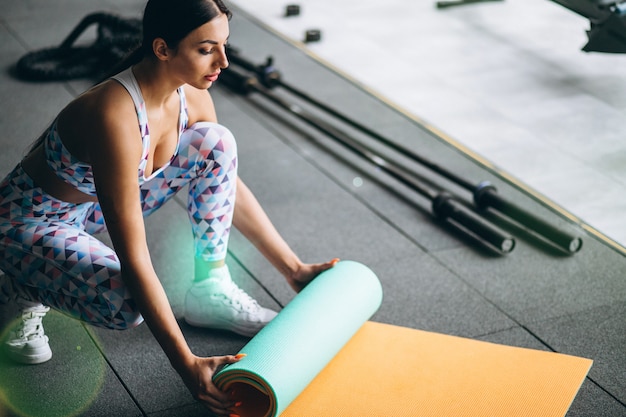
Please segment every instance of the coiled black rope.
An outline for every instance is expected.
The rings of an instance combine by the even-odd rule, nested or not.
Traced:
[[[129,52],[140,44],[142,39],[141,20],[132,18],[124,18],[114,14],[102,12],[98,12],[86,16],[58,47],[51,47],[28,53],[21,58],[16,65],[16,75],[21,79],[33,81],[54,81],[84,78],[95,78],[106,72],[122,60]],[[89,46],[74,46],[77,39],[93,24],[97,24],[97,39]]]

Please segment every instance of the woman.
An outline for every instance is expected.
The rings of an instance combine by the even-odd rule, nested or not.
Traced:
[[[40,321],[51,306],[98,326],[119,329],[134,327],[145,320],[172,364],[194,396],[217,415],[227,415],[232,404],[227,394],[219,391],[210,381],[217,367],[239,360],[234,356],[199,358],[190,351],[150,260],[143,219],[185,186],[189,188],[188,211],[195,242],[195,278],[185,300],[185,318],[191,325],[228,329],[251,337],[277,314],[260,306],[232,282],[225,260],[231,221],[285,277],[294,290],[299,291],[318,274],[334,265],[336,260],[319,264],[306,264],[300,261],[279,235],[246,185],[237,176],[236,144],[229,130],[217,123],[214,107],[208,90],[228,63],[224,50],[228,38],[230,13],[221,0],[149,0],[143,15],[143,44],[133,55],[128,68],[84,93],[62,110],[55,121],[16,168],[0,184],[0,268],[7,274],[0,279],[0,288],[6,299],[16,299],[22,310],[22,324],[6,345],[13,358],[30,363],[46,362],[52,355]],[[91,235],[107,230],[115,250],[110,249]]]

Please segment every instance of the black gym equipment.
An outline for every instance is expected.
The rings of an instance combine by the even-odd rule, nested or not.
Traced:
[[[590,28],[587,32],[588,38],[588,42],[582,49],[587,52],[622,53],[626,53],[626,3],[622,0],[550,0],[590,20]]]
[[[498,1],[505,1],[503,0],[443,0],[441,1],[437,1],[436,3],[436,7],[440,9],[445,8],[464,5],[478,3]]]
[[[626,0],[550,0],[586,18],[590,21],[590,28],[587,32],[588,38],[588,43],[581,49],[586,52],[619,53],[626,53]],[[505,0],[442,0],[436,2],[436,8],[441,9],[471,4]]]
[[[321,40],[321,31],[317,29],[308,29],[310,30],[306,30],[305,35],[304,42],[307,43],[313,42],[317,42]]]
[[[257,65],[246,59],[233,47],[229,47],[228,54],[231,63],[253,73],[260,83],[268,88],[280,87],[356,129],[378,141],[384,145],[403,155],[472,193],[475,206],[482,210],[491,209],[524,226],[567,253],[572,254],[580,250],[582,246],[582,239],[569,233],[562,231],[535,215],[510,202],[498,193],[496,187],[488,181],[472,182],[465,179],[438,164],[387,138],[287,83],[282,78],[281,74],[273,65],[273,60],[270,56],[265,64]],[[259,90],[253,82],[255,91]],[[269,94],[263,91],[264,96]]]
[[[96,78],[103,75],[122,60],[127,54],[141,42],[141,19],[123,18],[114,14],[103,12],[97,12],[88,15],[79,23],[59,46],[46,48],[28,53],[18,61],[15,68],[17,76],[22,79],[32,81],[51,81],[68,80],[80,78]],[[91,25],[96,25],[96,39],[88,46],[76,45],[78,39]]]
[[[285,15],[285,17],[297,16],[300,15],[300,6],[296,4],[290,4],[286,6]]]
[[[514,238],[474,212],[448,192],[430,187],[407,168],[390,162],[371,148],[349,136],[343,131],[303,108],[280,97],[261,85],[255,75],[247,75],[231,67],[222,72],[220,80],[224,85],[241,94],[245,95],[256,92],[288,112],[336,141],[357,155],[363,158],[405,185],[430,200],[432,213],[438,218],[444,220],[449,220],[461,226],[501,253],[509,253],[515,248]]]

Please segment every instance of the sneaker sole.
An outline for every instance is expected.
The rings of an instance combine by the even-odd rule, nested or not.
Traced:
[[[49,346],[46,346],[46,348],[42,348],[39,352],[31,354],[26,354],[9,349],[11,348],[6,349],[8,357],[15,362],[23,364],[32,365],[40,364],[49,361],[52,357],[52,352]]]

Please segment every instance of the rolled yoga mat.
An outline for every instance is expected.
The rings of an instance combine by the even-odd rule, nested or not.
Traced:
[[[592,365],[592,360],[557,353],[508,346],[368,321],[381,302],[382,291],[375,275],[364,266],[353,262],[341,262],[332,269],[322,274],[308,286],[262,331],[240,351],[248,355],[239,362],[223,369],[215,378],[218,387],[229,392],[235,389],[235,401],[243,402],[234,412],[242,417],[261,416],[302,417],[385,417],[389,416],[424,417],[482,417],[489,416],[526,417],[531,416],[564,417]]]
[[[382,287],[376,275],[364,265],[351,261],[341,261],[332,268],[321,274],[301,291],[279,314],[239,352],[248,355],[238,362],[227,366],[215,375],[214,382],[221,389],[228,392],[235,390],[234,399],[243,403],[235,412],[242,417],[261,416],[278,416],[303,390],[377,310],[382,302]]]

